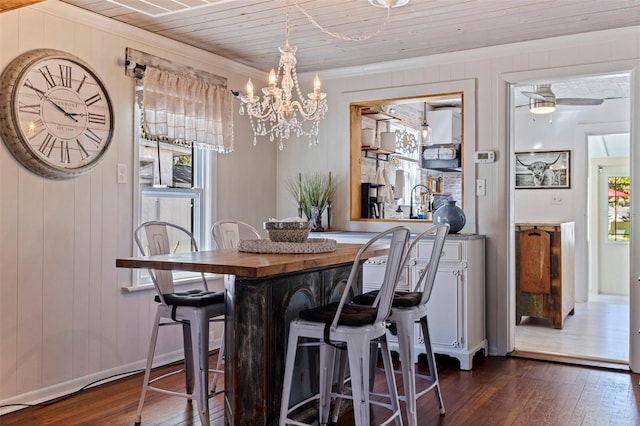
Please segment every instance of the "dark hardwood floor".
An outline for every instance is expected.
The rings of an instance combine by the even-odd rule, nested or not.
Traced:
[[[418,403],[419,425],[640,425],[640,396],[639,375],[625,372],[509,357],[479,357],[474,360],[472,371],[459,371],[457,361],[447,357],[438,357],[439,372],[447,415],[440,416],[432,393],[424,396]],[[141,374],[132,376],[82,391],[69,397],[44,406],[26,408],[0,417],[0,425],[130,425],[134,423],[142,378]],[[143,425],[186,425],[199,424],[195,409],[185,399],[149,392],[143,413]],[[211,425],[223,425],[223,396],[218,396],[210,400]],[[354,420],[348,411],[340,420],[338,425],[351,425]],[[377,408],[373,410],[372,424],[376,424],[385,414]],[[383,378],[379,373],[377,385],[383,385]],[[217,354],[211,356],[213,364]],[[422,363],[419,368],[427,369]]]

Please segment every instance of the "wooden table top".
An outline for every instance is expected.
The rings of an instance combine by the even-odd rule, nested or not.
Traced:
[[[353,262],[361,244],[337,244],[336,251],[327,253],[299,254],[261,254],[241,252],[235,249],[215,250],[144,257],[118,258],[116,262],[116,267],[188,271],[210,273],[228,274],[250,278],[259,278],[326,267]],[[384,243],[376,243],[361,256],[363,261],[370,257],[383,256],[388,254],[389,245]]]

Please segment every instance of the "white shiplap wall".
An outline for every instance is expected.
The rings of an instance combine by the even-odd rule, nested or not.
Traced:
[[[133,255],[134,191],[132,182],[134,169],[133,122],[134,80],[124,75],[125,48],[130,47],[199,69],[227,77],[231,88],[242,87],[248,78],[261,74],[213,55],[89,13],[57,1],[0,13],[0,70],[22,52],[43,47],[63,50],[81,57],[93,67],[102,78],[112,98],[116,125],[112,144],[100,165],[87,174],[71,180],[57,181],[40,178],[20,166],[1,143],[0,151],[0,403],[32,402],[77,389],[94,379],[143,367],[155,308],[151,291],[129,293],[121,291],[131,280],[131,271],[115,269],[115,258]],[[252,147],[245,117],[235,117],[235,153],[218,158],[216,171],[218,203],[213,218],[237,218],[259,226],[263,218],[275,216],[275,148],[269,144]],[[172,355],[182,344],[178,333],[160,338],[158,352]],[[116,184],[116,168],[119,163],[127,164],[129,184]],[[214,340],[220,337],[220,329],[211,335]]]
[[[121,287],[129,282],[130,273],[114,268],[114,258],[132,253],[131,236],[134,193],[130,185],[117,185],[115,173],[118,162],[133,167],[132,124],[133,82],[123,75],[122,62],[126,46],[229,77],[230,88],[241,88],[248,75],[261,80],[262,74],[238,67],[219,58],[125,26],[115,25],[54,1],[0,14],[0,68],[20,53],[36,47],[50,47],[65,50],[87,59],[107,83],[116,109],[117,130],[112,147],[101,165],[91,173],[70,181],[56,182],[35,177],[17,164],[2,145],[0,149],[0,402],[31,402],[76,388],[94,378],[140,366],[145,354],[153,307],[149,292],[122,294]],[[288,143],[281,154],[267,141],[253,148],[244,117],[235,117],[236,153],[218,160],[217,217],[236,217],[259,226],[264,218],[293,216],[296,210],[286,190],[286,180],[302,170],[332,171],[339,185],[332,224],[339,229],[353,229],[349,216],[348,110],[343,106],[351,90],[369,90],[373,96],[386,90],[455,81],[473,81],[475,133],[467,136],[468,148],[496,150],[498,162],[487,166],[465,165],[465,197],[474,192],[475,177],[487,180],[487,196],[471,200],[473,228],[486,236],[487,328],[491,354],[504,354],[509,348],[510,247],[509,161],[506,75],[537,70],[540,77],[572,72],[572,67],[621,60],[639,61],[640,29],[629,29],[493,48],[329,72],[321,76],[329,97],[329,115],[321,126],[320,146],[309,150],[305,141]],[[640,343],[636,341],[632,368],[640,370]],[[175,338],[162,344],[163,352],[179,347]],[[634,230],[634,251],[640,253],[640,236]],[[640,290],[632,288],[631,296],[640,306]],[[636,177],[634,197],[640,199],[640,179]],[[640,154],[632,154],[632,161],[637,165]],[[638,318],[631,328],[639,329]],[[634,95],[638,98],[637,76]]]

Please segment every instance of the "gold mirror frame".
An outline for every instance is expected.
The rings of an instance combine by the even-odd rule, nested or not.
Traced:
[[[380,109],[384,106],[408,104],[426,103],[432,107],[459,102],[461,119],[460,150],[461,163],[460,170],[461,177],[460,190],[461,197],[459,207],[464,208],[464,143],[465,139],[464,116],[465,112],[464,103],[464,92],[448,92],[418,96],[413,96],[401,98],[393,98],[351,102],[349,106],[350,112],[350,220],[358,222],[432,222],[432,219],[384,218],[362,218],[361,201],[363,147],[362,142],[362,110]]]

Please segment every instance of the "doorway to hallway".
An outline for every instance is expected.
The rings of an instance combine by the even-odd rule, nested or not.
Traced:
[[[614,130],[609,127],[611,133],[585,134],[581,144],[576,143],[571,147],[574,182],[570,191],[561,192],[554,189],[551,195],[543,195],[540,190],[529,190],[525,195],[516,190],[514,205],[516,213],[515,222],[551,222],[576,221],[576,288],[575,315],[567,315],[562,329],[555,329],[548,318],[525,317],[514,327],[515,343],[514,354],[542,359],[551,359],[629,369],[629,246],[628,219],[629,193],[614,189],[613,197],[609,197],[612,177],[629,177],[629,135],[626,129]],[[528,117],[516,110],[514,129],[514,152],[524,151],[519,145],[526,137],[532,140],[526,150],[550,150],[545,144],[557,138],[565,137],[570,131],[558,130],[562,127],[591,120],[578,118],[582,111],[577,111],[573,114],[556,115],[552,118]],[[563,212],[563,200],[583,208],[566,207]],[[541,127],[543,119],[546,127],[537,135],[529,136]],[[517,216],[524,211],[525,221]]]

